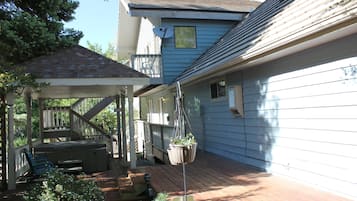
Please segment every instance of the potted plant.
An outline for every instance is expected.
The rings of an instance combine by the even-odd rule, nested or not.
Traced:
[[[186,163],[192,163],[194,160],[196,155],[197,143],[192,133],[188,133],[185,137],[177,136],[172,139],[169,145],[169,149],[167,150],[169,158],[169,160],[172,165],[176,165]]]

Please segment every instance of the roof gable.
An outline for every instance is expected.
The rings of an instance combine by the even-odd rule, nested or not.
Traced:
[[[23,64],[26,72],[33,74],[35,77],[43,79],[55,79],[60,78],[64,79],[81,78],[147,78],[147,76],[129,67],[107,58],[83,47],[78,45],[68,48],[59,50],[51,54],[35,58]]]

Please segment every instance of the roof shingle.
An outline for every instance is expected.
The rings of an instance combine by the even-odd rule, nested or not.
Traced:
[[[49,79],[54,78],[147,78],[147,76],[127,66],[114,61],[92,51],[78,45],[77,45],[70,48],[62,49],[49,55],[42,56],[31,60],[23,64],[25,71],[32,74],[36,77]]]
[[[245,61],[273,50],[298,40],[347,21],[353,19],[357,19],[357,1],[353,0],[321,0],[317,1],[311,0],[267,0],[248,16],[245,20],[230,31],[202,55],[176,79],[179,80],[185,80],[191,77],[216,70],[226,63],[234,64],[238,60]]]

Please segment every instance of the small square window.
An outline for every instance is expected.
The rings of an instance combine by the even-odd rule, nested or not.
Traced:
[[[216,82],[211,84],[210,86],[211,92],[211,98],[214,99],[222,97],[225,97],[226,95],[226,82],[223,80]]]
[[[174,31],[175,35],[175,47],[178,48],[196,48],[196,31],[195,27],[189,27],[181,26],[177,26]]]

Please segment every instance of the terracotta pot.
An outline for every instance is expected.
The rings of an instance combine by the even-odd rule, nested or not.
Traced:
[[[178,165],[184,163],[192,163],[194,160],[196,155],[197,143],[195,143],[189,146],[180,145],[172,144],[169,145],[169,149],[167,150],[170,162],[173,165]]]

